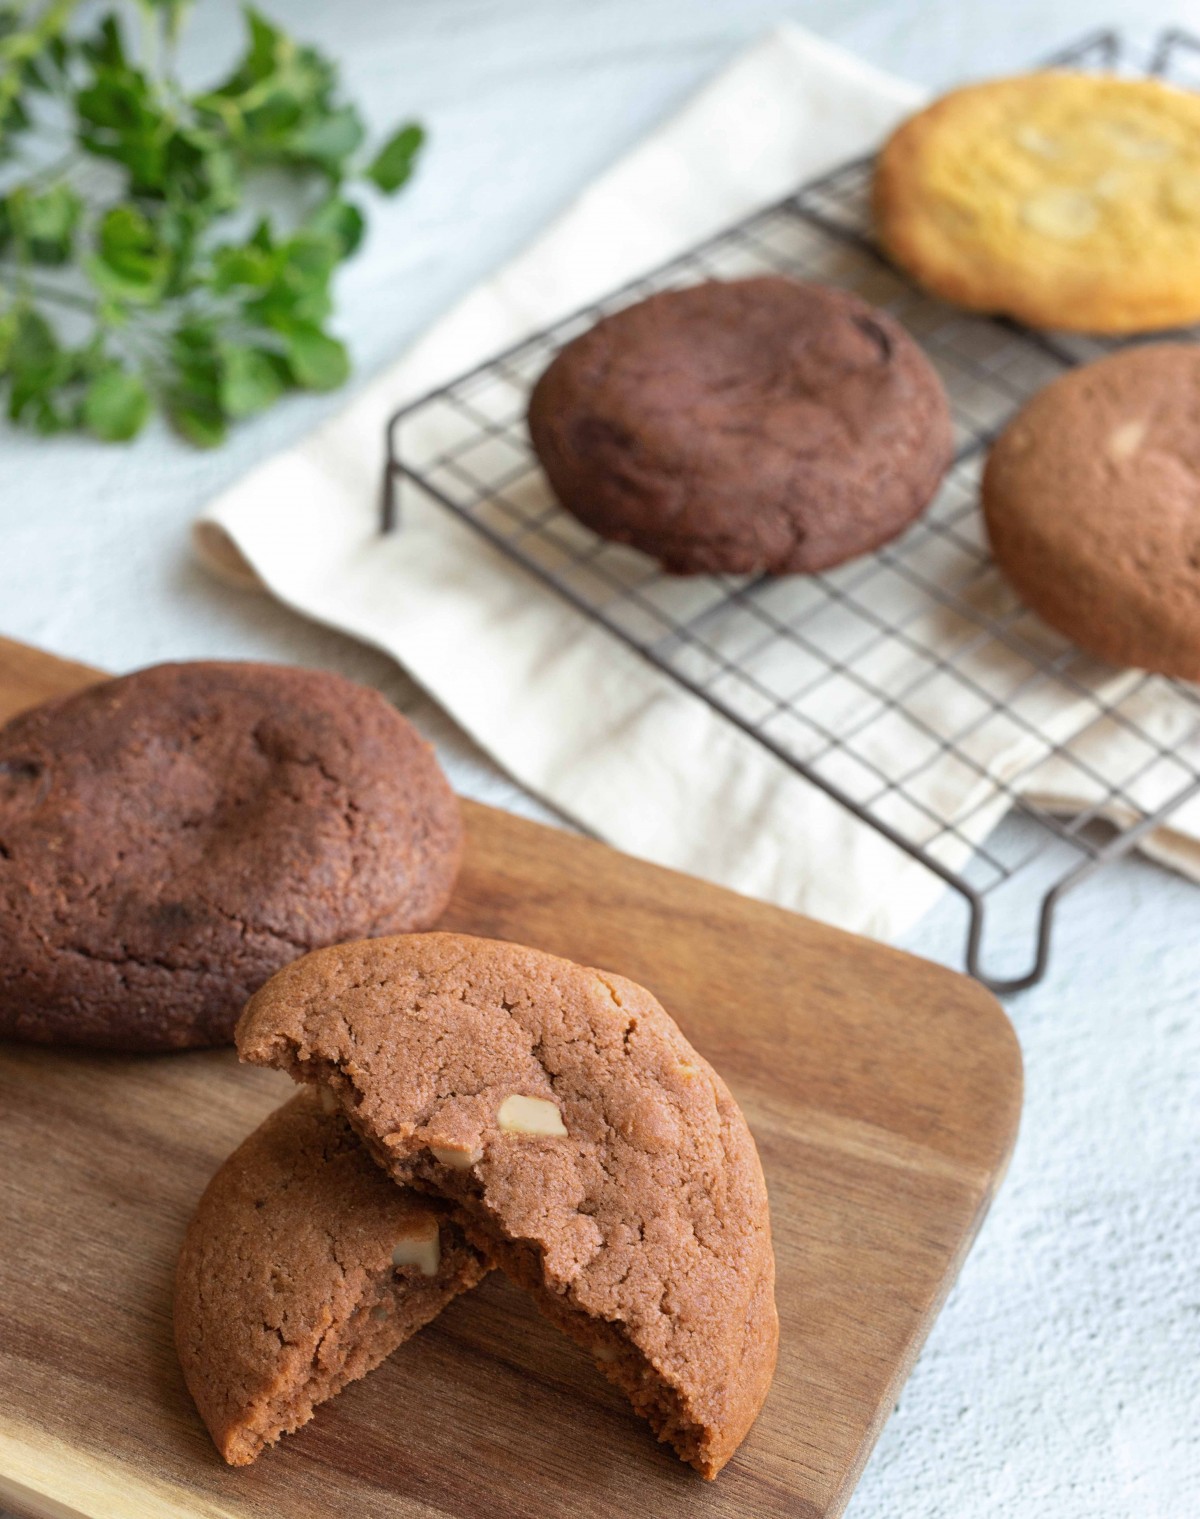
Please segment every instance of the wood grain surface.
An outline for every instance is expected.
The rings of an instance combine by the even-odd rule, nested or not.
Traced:
[[[739,1097],[761,1150],[771,1195],[781,1326],[779,1370],[762,1416],[717,1482],[706,1485],[656,1443],[582,1354],[541,1320],[523,1296],[497,1277],[459,1301],[379,1370],[319,1411],[313,1423],[244,1471],[224,1467],[185,1391],[170,1340],[170,1284],[181,1235],[205,1181],[228,1152],[292,1088],[283,1076],[239,1066],[231,1050],[136,1058],[0,1044],[0,1501],[35,1516],[228,1516],[503,1519],[621,1516],[814,1519],[840,1513],[995,1192],[1014,1141],[1021,1099],[1020,1051],[1004,1012],[984,989],[953,972],[478,804],[464,803],[470,845],[445,927],[516,939],[633,977],[653,990]],[[98,678],[95,672],[0,639],[0,717]]]

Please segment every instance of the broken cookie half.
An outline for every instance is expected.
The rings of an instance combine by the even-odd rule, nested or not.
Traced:
[[[513,944],[438,933],[357,942],[310,954],[279,972],[249,1003],[236,1035],[243,1059],[283,1069],[331,1094],[393,1181],[445,1199],[469,1241],[532,1295],[546,1316],[584,1348],[664,1441],[706,1477],[714,1477],[746,1435],[766,1396],[775,1365],[778,1333],[767,1192],[753,1138],[730,1091],[648,991],[626,980]]]
[[[333,1103],[315,1092],[302,1092],[268,1117],[223,1164],[209,1183],[186,1235],[177,1268],[174,1321],[177,1350],[188,1387],[223,1459],[236,1466],[250,1464],[266,1446],[306,1423],[318,1405],[373,1368],[432,1319],[458,1294],[474,1286],[489,1269],[438,1203],[395,1185],[373,1161]]]

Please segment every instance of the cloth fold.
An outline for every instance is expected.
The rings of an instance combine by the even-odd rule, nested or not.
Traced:
[[[211,570],[238,583],[259,585],[299,611],[391,653],[519,783],[616,847],[877,937],[897,938],[933,903],[943,883],[721,716],[531,578],[450,514],[429,503],[406,502],[403,529],[385,539],[376,532],[385,421],[396,408],[794,190],[805,181],[868,150],[922,99],[919,91],[788,25],[748,49],[668,123],[590,187],[536,243],[452,310],[409,352],[303,444],[267,461],[212,503],[194,527],[195,549]],[[935,774],[940,806],[970,805],[970,820],[945,859],[957,869],[1009,805],[989,779],[1024,775],[1037,799],[1088,804],[1100,800],[1113,765],[1136,764],[1128,733],[1088,730],[1085,767],[1044,758],[1027,739],[997,738],[979,750],[984,775]],[[1200,879],[1200,802],[1193,801],[1144,844],[1156,856]],[[1190,741],[1176,713],[1151,708],[1140,716],[1172,742]]]

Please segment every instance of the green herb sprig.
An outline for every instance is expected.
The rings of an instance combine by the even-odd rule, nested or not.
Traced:
[[[368,182],[389,196],[409,180],[425,136],[417,123],[404,124],[372,155],[364,155],[365,130],[357,109],[340,96],[336,66],[315,49],[296,42],[255,9],[246,9],[247,45],[231,74],[216,86],[189,95],[179,81],[175,60],[188,0],[138,0],[126,10],[140,22],[135,44],[119,10],[83,33],[75,24],[78,0],[48,0],[40,6],[0,4],[0,385],[11,420],[46,434],[81,428],[108,442],[133,439],[157,405],[179,433],[199,447],[219,445],[231,423],[260,412],[289,391],[335,389],[350,373],[346,348],[329,330],[332,276],[365,235],[364,211],[352,191]]]

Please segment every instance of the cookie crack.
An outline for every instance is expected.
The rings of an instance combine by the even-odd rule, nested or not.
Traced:
[[[257,934],[293,948],[300,954],[305,954],[313,947],[310,943],[293,937],[281,930],[245,919],[225,908],[218,902],[201,892],[196,892],[196,898],[225,921],[238,928],[240,937],[244,940],[251,934]]]
[[[121,954],[107,954],[81,945],[51,942],[34,926],[33,931],[47,952],[52,956],[63,954],[73,955],[93,963],[109,965],[117,969],[130,966],[148,970],[155,969],[162,970],[174,975],[206,975],[212,973],[201,967],[190,965],[176,965],[164,959],[150,956],[138,956],[131,953],[125,945],[120,945]]]

